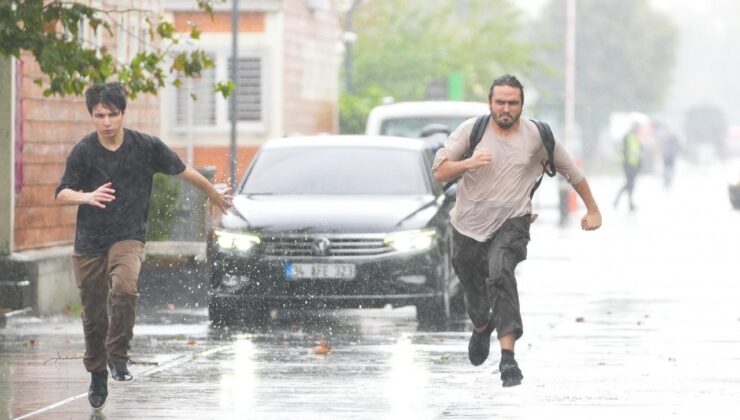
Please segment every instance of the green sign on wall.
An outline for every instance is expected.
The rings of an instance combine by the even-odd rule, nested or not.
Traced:
[[[461,101],[465,99],[465,89],[464,76],[462,72],[458,71],[450,74],[448,78],[448,100],[457,100]]]

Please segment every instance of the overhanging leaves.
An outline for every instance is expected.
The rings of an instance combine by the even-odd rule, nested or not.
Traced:
[[[132,98],[141,93],[156,94],[158,90],[166,85],[168,75],[180,71],[182,77],[199,77],[204,69],[215,66],[213,62],[201,49],[185,53],[173,53],[172,46],[178,44],[182,37],[198,39],[201,33],[194,25],[186,35],[178,35],[173,24],[162,20],[147,10],[102,10],[71,1],[17,0],[0,2],[0,54],[20,58],[21,51],[28,51],[34,56],[46,78],[34,81],[45,86],[44,95],[81,95],[88,85],[116,79],[125,84]],[[147,16],[142,23],[148,25],[146,32],[150,39],[141,39],[141,34],[128,34],[137,42],[147,47],[138,53],[127,62],[118,62],[105,46],[96,44],[96,34],[101,30],[111,38],[120,31],[128,32],[128,28],[121,27],[119,18],[122,13],[129,14],[131,18],[141,13]],[[196,0],[200,9],[212,15],[214,2],[223,0]],[[214,90],[226,95],[232,91],[215,84]],[[166,72],[163,66],[172,61],[172,65]],[[177,87],[181,82],[177,79],[170,83]]]

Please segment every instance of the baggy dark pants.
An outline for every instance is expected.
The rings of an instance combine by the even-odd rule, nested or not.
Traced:
[[[453,251],[452,264],[464,290],[465,305],[469,316],[475,326],[482,327],[492,321],[499,338],[511,333],[518,340],[523,334],[523,327],[520,309],[517,284],[514,272],[517,264],[526,259],[530,233],[531,215],[526,215],[507,220],[493,235],[487,242],[480,242],[464,235],[453,229]]]
[[[105,255],[89,256],[81,255],[75,252],[73,262],[77,285],[79,289],[82,307],[81,317],[83,325],[86,349],[83,361],[87,371],[94,372],[105,370],[107,360],[127,362],[134,327],[136,304],[138,297],[138,277],[144,257],[144,243],[136,240],[124,240],[114,244]]]

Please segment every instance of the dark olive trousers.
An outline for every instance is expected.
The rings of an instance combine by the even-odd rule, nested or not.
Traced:
[[[73,263],[77,285],[79,289],[82,307],[81,313],[86,349],[83,361],[87,371],[94,372],[105,370],[107,360],[127,362],[135,319],[136,304],[138,297],[138,277],[144,257],[144,243],[136,240],[125,240],[116,243],[108,250],[107,254],[98,256],[73,255]]]
[[[507,220],[493,235],[487,242],[480,242],[464,235],[453,229],[453,251],[452,264],[464,290],[465,304],[469,316],[475,326],[482,327],[492,321],[499,338],[512,333],[517,340],[523,335],[523,329],[515,271],[516,266],[526,258],[530,234],[531,215],[527,215]]]

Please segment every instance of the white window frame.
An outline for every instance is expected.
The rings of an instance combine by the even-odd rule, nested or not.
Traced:
[[[237,130],[241,133],[267,134],[269,126],[270,98],[270,61],[266,51],[246,50],[239,51],[239,57],[256,57],[261,59],[261,121],[237,121]],[[171,130],[175,133],[185,133],[190,131],[197,133],[225,133],[230,130],[229,109],[229,101],[218,92],[214,92],[216,116],[214,125],[195,125],[191,127],[177,125],[177,108],[174,102],[177,96],[174,87],[170,87],[173,100],[170,105],[173,109],[169,114]],[[228,80],[230,76],[228,66],[228,60],[231,54],[230,47],[223,48],[203,46],[201,48],[214,59],[215,82]],[[185,88],[185,80],[181,87]]]
[[[139,12],[130,12],[128,20],[128,47],[129,47],[126,61],[130,61],[134,57],[140,52],[140,41],[138,37],[141,24],[141,17]]]
[[[193,84],[197,80],[182,78],[180,88],[176,88],[172,87],[171,91],[169,104],[171,108],[169,115],[171,126],[182,129],[183,132],[198,127],[213,127],[217,124],[218,112],[216,100],[215,96],[210,97],[213,101],[213,124],[202,124],[196,125],[190,123],[188,115],[182,115],[182,121],[178,121],[178,113],[180,106],[177,101],[181,96],[186,101],[194,103],[190,104],[182,104],[182,109],[186,112],[195,112],[195,108],[191,110],[191,106],[195,107],[198,104],[194,102],[206,100],[203,97],[203,96]],[[213,71],[213,77],[210,83],[214,83],[216,79],[215,68],[206,69],[206,72]],[[191,93],[196,94],[196,100],[194,101],[188,94],[189,88],[193,88]],[[205,86],[206,90],[210,86]]]
[[[90,28],[91,33],[92,31],[91,41],[94,48],[98,51],[97,54],[100,58],[101,55],[100,50],[103,46],[103,36],[104,28],[101,23],[96,29]],[[103,10],[102,0],[91,0],[90,7],[97,10]]]
[[[119,17],[118,25],[117,47],[116,45],[117,53],[117,61],[120,63],[128,63],[128,40],[129,42],[128,22],[129,18],[128,13],[121,13]]]

